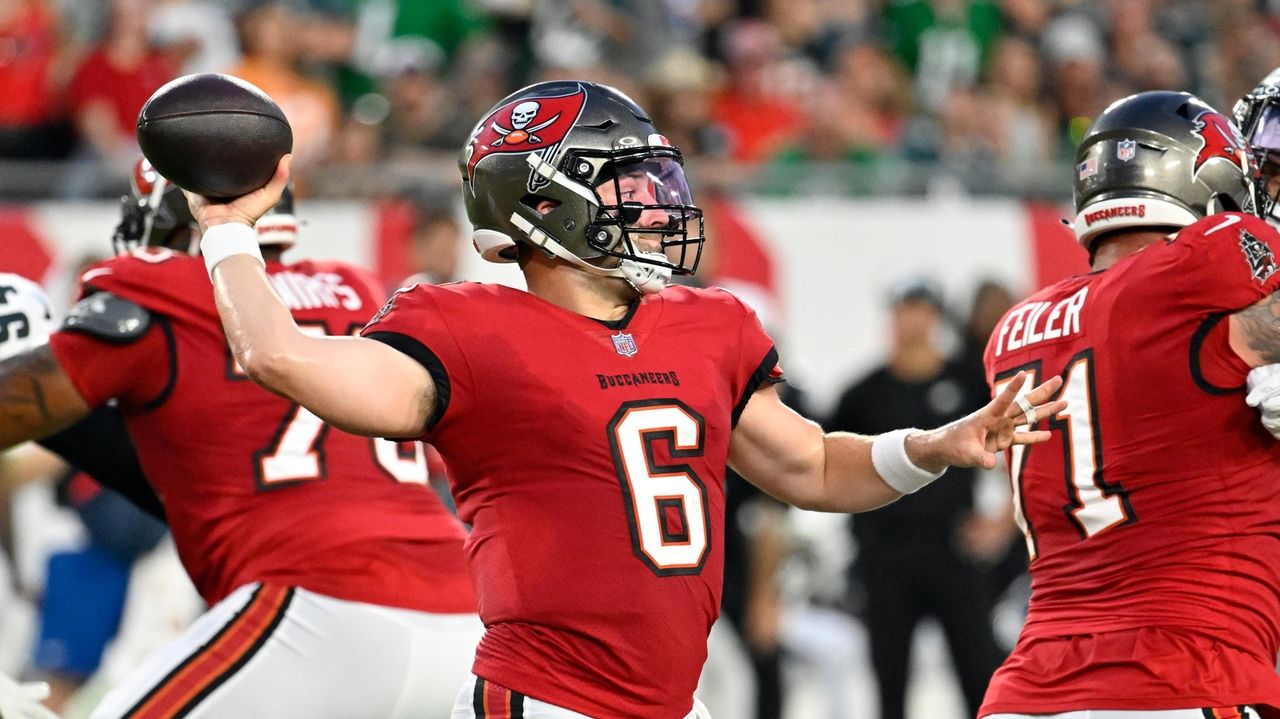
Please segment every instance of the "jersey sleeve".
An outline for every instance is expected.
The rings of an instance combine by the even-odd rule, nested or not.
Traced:
[[[54,333],[49,340],[50,349],[58,363],[86,402],[92,407],[98,407],[115,398],[125,407],[145,409],[158,405],[168,394],[176,377],[176,364],[172,360],[171,334],[167,324],[162,321],[152,324],[144,336],[128,343],[112,343],[90,335],[64,329]]]
[[[466,358],[448,322],[445,310],[433,295],[434,286],[416,285],[396,292],[377,314],[360,332],[361,336],[384,343],[414,359],[427,370],[436,385],[437,405],[426,422],[422,437],[397,439],[429,439],[430,435],[440,424],[465,413],[475,395]]]
[[[1176,256],[1177,267],[1160,266],[1153,268],[1160,274],[1146,279],[1149,284],[1172,291],[1173,301],[1192,311],[1235,312],[1253,304],[1280,288],[1280,267],[1277,263],[1277,254],[1280,250],[1280,233],[1256,216],[1239,213],[1224,213],[1206,218],[1177,234],[1174,244],[1186,244]]]
[[[1249,368],[1230,347],[1226,316],[1254,304],[1280,288],[1280,266],[1276,257],[1280,249],[1280,234],[1263,220],[1248,214],[1228,213],[1211,216],[1184,231],[1189,235],[1179,271],[1167,273],[1176,290],[1173,301],[1182,304],[1182,308],[1205,316],[1191,339],[1190,370],[1198,387],[1210,394],[1233,393],[1242,389]],[[1185,241],[1181,234],[1175,242]]]
[[[732,417],[733,427],[736,425],[750,398],[760,387],[785,381],[784,375],[774,343],[764,328],[755,312],[738,300],[743,315],[741,322],[738,346],[740,350],[735,371],[739,389]]]
[[[146,247],[107,260],[92,266],[80,276],[80,291],[82,297],[102,290],[141,306],[153,315],[203,322],[216,316],[212,287],[201,258],[159,247]]]

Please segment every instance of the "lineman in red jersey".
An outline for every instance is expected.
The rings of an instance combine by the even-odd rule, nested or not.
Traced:
[[[466,548],[487,630],[474,663],[475,678],[459,695],[453,717],[615,717],[671,719],[706,715],[693,698],[722,584],[723,483],[726,461],[773,495],[801,506],[839,512],[878,507],[933,480],[948,464],[994,464],[996,447],[1047,440],[1049,432],[1012,433],[1023,412],[1009,391],[980,412],[931,433],[912,429],[871,438],[823,432],[782,405],[772,384],[781,379],[776,353],[753,313],[722,290],[664,289],[672,273],[691,273],[701,246],[700,210],[691,203],[679,156],[637,106],[614,89],[589,83],[553,82],[530,86],[501,101],[478,125],[459,162],[477,249],[491,260],[519,262],[530,292],[473,284],[413,287],[398,293],[355,340],[306,337],[270,291],[247,226],[276,197],[289,173],[285,159],[269,186],[225,206],[190,197],[206,233],[203,250],[232,349],[254,379],[349,430],[379,436],[429,438],[445,457],[461,517],[474,526]],[[1041,403],[1058,387],[1055,380],[1030,392],[1030,412],[1060,411],[1064,403]]]
[[[178,641],[155,654],[98,706],[92,717],[441,717],[450,702],[482,630],[462,555],[464,531],[426,484],[425,460],[420,446],[370,440],[331,429],[307,411],[254,385],[235,364],[225,343],[201,260],[185,252],[193,235],[184,197],[141,163],[135,174],[135,204],[128,203],[117,241],[152,242],[90,268],[82,277],[83,297],[48,343],[1,365],[0,446],[46,434],[115,399],[123,412],[145,473],[160,496],[181,560],[209,609]],[[382,299],[372,278],[347,264],[308,261],[282,265],[277,258],[295,234],[291,214],[275,212],[260,223],[273,284],[307,331],[353,334]]]
[[[1094,272],[1060,281],[1011,309],[991,336],[985,358],[989,381],[998,392],[1016,373],[1061,377],[1069,408],[1035,424],[1059,430],[1055,442],[1010,451],[1015,513],[1031,557],[1032,594],[1027,619],[1017,647],[991,680],[981,716],[1167,717],[1279,716],[1280,681],[1275,671],[1280,629],[1280,449],[1243,401],[1248,368],[1280,359],[1275,306],[1280,280],[1275,258],[1280,236],[1256,215],[1255,163],[1242,137],[1225,117],[1187,93],[1151,92],[1113,103],[1093,124],[1080,146],[1075,187],[1077,237],[1090,254]]]

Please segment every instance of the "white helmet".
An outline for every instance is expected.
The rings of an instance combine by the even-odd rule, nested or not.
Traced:
[[[8,273],[0,273],[0,360],[12,357],[42,344],[56,328],[52,303],[43,289],[35,283],[19,275]]]

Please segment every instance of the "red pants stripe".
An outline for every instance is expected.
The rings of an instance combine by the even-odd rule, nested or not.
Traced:
[[[200,701],[229,679],[261,648],[285,614],[293,594],[293,588],[263,585],[259,587],[245,606],[216,635],[180,664],[126,714],[127,719],[176,719],[184,716],[197,706]]]

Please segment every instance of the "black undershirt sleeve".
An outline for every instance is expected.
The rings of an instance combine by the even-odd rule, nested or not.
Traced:
[[[100,484],[118,492],[144,511],[160,520],[165,521],[162,503],[147,482],[121,413],[113,407],[105,406],[99,408],[78,423],[62,431],[38,441],[40,445],[60,456],[71,465],[91,476]]]

